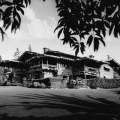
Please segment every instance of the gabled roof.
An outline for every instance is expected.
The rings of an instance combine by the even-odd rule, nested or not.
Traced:
[[[92,66],[97,67],[103,64],[110,64],[107,62],[101,61],[87,57],[83,57],[83,58],[76,60],[76,64],[85,64],[89,66]]]
[[[65,57],[63,58],[67,57],[65,58],[77,59],[81,59],[81,57],[77,57],[77,56],[65,53],[57,51],[55,51],[48,49],[50,50],[45,51],[45,54],[52,55],[60,57]]]
[[[120,67],[120,64],[116,61],[113,59],[106,61],[109,62],[112,67]]]
[[[13,68],[24,68],[28,67],[28,64],[25,63],[20,61],[12,61],[8,60],[4,60],[0,62],[0,66],[4,67]]]
[[[95,61],[96,63],[100,62],[100,61],[87,57],[81,57],[83,58],[76,60],[79,61],[90,61],[88,60],[92,61]]]
[[[38,53],[29,51],[26,51],[16,60],[24,62],[28,59],[41,54]]]
[[[33,60],[41,58],[52,58],[62,60],[70,61],[74,61],[74,59],[73,58],[69,58],[61,56],[59,56],[48,54],[41,54],[37,56],[34,56],[28,59],[27,62]]]

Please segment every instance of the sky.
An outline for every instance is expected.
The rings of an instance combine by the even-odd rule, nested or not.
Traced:
[[[33,2],[32,3],[26,10],[25,8],[25,12],[24,16],[21,16],[22,18],[21,28],[15,33],[17,34],[11,33],[10,29],[9,29],[6,31],[7,35],[2,43],[2,39],[0,42],[0,54],[2,58],[2,60],[10,60],[14,59],[14,54],[17,47],[19,50],[21,55],[25,50],[26,52],[28,49],[29,44],[30,44],[33,52],[43,53],[43,49],[44,47],[48,48],[52,50],[59,51],[69,54],[75,55],[75,51],[68,45],[63,45],[62,41],[61,40],[57,38],[57,30],[54,34],[54,30],[57,25],[57,20],[58,22],[59,18],[56,7],[55,6],[54,0],[48,0],[45,2],[40,1],[42,0],[30,0]],[[108,55],[119,63],[120,63],[120,52],[119,54],[120,49],[119,44],[120,46],[120,38],[115,39],[113,35],[111,36],[107,35],[104,40],[105,40],[106,44],[106,47],[103,46],[101,42],[98,52],[94,52],[93,50],[93,46],[89,47],[91,48],[86,47],[86,50],[83,56],[80,51],[78,55],[78,56],[82,57],[84,56],[88,57],[90,55],[94,55],[96,60],[106,60]]]

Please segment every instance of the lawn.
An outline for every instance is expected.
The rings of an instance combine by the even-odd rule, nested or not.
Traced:
[[[13,120],[64,120],[114,120],[120,120],[118,116],[119,114],[120,116],[120,101],[119,96],[120,95],[116,94],[120,89],[84,89],[42,89],[28,88],[16,86],[1,86],[0,89],[0,120],[8,120],[6,119]]]

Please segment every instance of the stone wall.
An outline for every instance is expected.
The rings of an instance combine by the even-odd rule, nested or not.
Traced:
[[[51,86],[49,87],[54,88],[61,88],[62,82],[62,78],[52,77],[50,79]]]

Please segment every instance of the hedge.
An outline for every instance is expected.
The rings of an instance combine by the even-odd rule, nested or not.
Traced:
[[[89,86],[91,88],[104,88],[108,89],[113,88],[119,88],[120,86],[120,79],[112,79],[98,78],[93,78],[95,79],[91,79],[87,80],[87,86]]]

